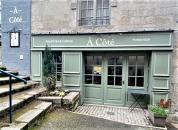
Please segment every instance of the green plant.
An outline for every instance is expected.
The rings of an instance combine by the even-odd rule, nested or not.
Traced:
[[[148,110],[152,112],[153,114],[154,112],[154,116],[157,117],[167,117],[167,113],[166,109],[155,105],[149,105],[148,108]]]
[[[48,91],[52,91],[54,90],[56,86],[56,82],[55,69],[56,69],[55,66],[52,52],[48,46],[46,46],[45,49],[43,57],[43,84],[46,88],[47,86]]]
[[[7,70],[5,66],[1,65],[0,64],[0,69],[6,71]]]

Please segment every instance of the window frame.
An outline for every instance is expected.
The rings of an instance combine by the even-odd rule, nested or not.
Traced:
[[[81,2],[82,0],[77,0],[77,8],[78,6],[77,13],[77,26],[84,27],[88,27],[97,26],[95,27],[99,26],[98,27],[104,26],[102,27],[109,26],[111,23],[111,13],[110,8],[111,10],[110,1],[111,0],[109,0],[108,11],[108,19],[105,20],[108,20],[108,24],[96,24],[97,22],[96,23],[97,19],[97,0],[83,0],[84,1],[93,1],[93,15],[92,24],[91,25],[87,24],[84,25],[80,24],[80,21],[82,21],[81,18]],[[101,8],[107,8],[105,7],[101,6],[103,7]],[[88,18],[87,16],[86,18]]]
[[[86,55],[84,58],[84,63],[85,61],[84,66],[84,75],[83,73],[84,78],[84,84],[87,85],[102,85],[103,70],[103,66],[102,61],[103,56],[99,55]],[[101,74],[94,74],[94,67],[96,66],[101,67]],[[101,64],[98,65],[94,63],[94,57],[101,57]],[[89,56],[92,57],[93,61],[92,59],[92,64],[86,64],[86,63],[85,59]],[[85,79],[86,80],[85,76],[92,76],[92,79],[91,83],[86,83]],[[86,68],[87,66],[92,67],[92,73],[91,74],[87,74],[86,72]],[[96,84],[94,81],[94,77],[100,77],[101,83],[100,84]]]
[[[123,82],[122,84],[123,78],[123,69],[124,65],[123,60],[124,60],[124,56],[120,55],[121,56],[115,55],[113,56],[108,56],[107,59],[107,86],[111,86],[118,87],[122,86]],[[110,85],[112,84],[108,84],[108,78],[110,77],[114,77],[114,84]],[[117,67],[121,67],[122,72],[121,75],[117,74],[116,73],[116,69]],[[113,75],[109,74],[109,70],[108,72],[109,67],[113,67],[114,68],[113,72],[114,70],[114,74]],[[121,84],[120,85],[116,84],[116,78],[119,77],[121,78]],[[114,58],[114,64],[109,64],[109,58]],[[119,61],[121,57],[121,60],[122,64],[116,64],[116,58],[119,58]]]
[[[62,52],[55,52],[54,50],[53,55],[55,68],[56,70],[55,69],[56,82],[62,82],[63,81],[62,76],[63,78],[63,70],[62,57]],[[57,62],[55,58],[56,56],[60,56],[61,58],[61,62]],[[61,75],[61,80],[58,80],[57,77],[59,73]],[[61,71],[59,72],[58,69],[58,65],[61,65]]]
[[[148,57],[145,55],[129,55],[127,58],[128,63],[127,68],[127,86],[130,88],[145,89],[143,88],[147,87],[147,82],[146,79],[147,81],[148,71],[147,73],[148,69],[148,62],[147,64]],[[144,68],[143,67],[144,72],[143,76],[138,76],[137,74],[137,70],[138,66],[143,66]],[[131,56],[136,56],[136,64],[132,65],[129,64],[129,57]],[[144,58],[144,64],[142,65],[138,65],[137,61],[138,63],[137,59],[139,56],[143,56]],[[135,75],[134,76],[130,76],[129,73],[129,69],[130,65],[132,68],[134,65],[135,69]],[[143,78],[143,86],[137,86],[137,78],[138,78],[141,77]],[[135,86],[130,86],[129,83],[129,77],[132,78],[136,79],[135,80],[135,84],[134,82]]]

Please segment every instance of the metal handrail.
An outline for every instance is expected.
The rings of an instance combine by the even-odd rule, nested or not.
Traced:
[[[12,77],[16,79],[20,80],[24,82],[24,84],[27,84],[27,81],[26,80],[16,76],[17,75],[14,75],[8,72],[4,71],[0,69],[0,72],[8,76],[9,76],[9,119],[11,124],[12,122]]]

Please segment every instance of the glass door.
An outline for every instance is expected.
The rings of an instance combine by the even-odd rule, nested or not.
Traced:
[[[83,87],[84,95],[84,102],[88,103],[92,103],[103,104],[103,57],[100,55],[86,55],[84,59],[85,63],[84,70],[84,83]]]
[[[146,55],[141,55],[137,54],[139,55],[135,55],[129,56],[127,58],[128,62],[127,69],[128,70],[127,75],[127,89],[143,89],[148,91],[148,81],[147,83],[148,75],[148,59]],[[127,95],[127,104],[129,104],[134,101],[132,96],[131,95]]]
[[[117,56],[108,56],[106,59],[105,76],[106,79],[104,83],[104,104],[122,105],[124,105],[125,95],[124,79],[125,67],[124,69],[125,63],[125,61],[123,56],[115,55]]]
[[[55,52],[53,53],[55,68],[56,68],[55,72],[56,78],[56,86],[58,87],[62,86],[62,56],[61,52]]]

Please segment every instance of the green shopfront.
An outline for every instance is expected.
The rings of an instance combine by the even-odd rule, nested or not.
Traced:
[[[124,33],[102,34],[88,34],[66,35],[32,35],[31,58],[31,64],[32,80],[41,81],[43,76],[42,72],[43,52],[47,44],[53,52],[56,66],[56,72],[57,82],[62,82],[66,89],[73,91],[80,91],[81,101],[83,103],[92,103],[125,106],[129,104],[133,101],[133,97],[127,93],[128,88],[133,89],[142,89],[147,90],[150,96],[150,103],[154,104],[158,103],[161,98],[168,99],[169,95],[171,75],[171,58],[173,48],[172,41],[172,32],[142,32],[138,33]]]

